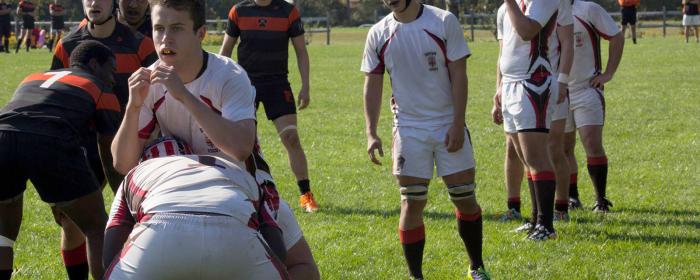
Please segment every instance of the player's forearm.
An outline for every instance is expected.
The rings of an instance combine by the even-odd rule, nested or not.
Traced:
[[[232,57],[232,52],[235,46],[236,40],[236,38],[231,37],[225,33],[224,38],[221,48],[220,47],[219,55],[220,55],[228,57]]]
[[[624,46],[624,35],[620,32],[612,38],[609,43],[609,52],[608,61],[606,67],[605,74],[609,74],[611,78],[614,75],[620,63],[622,57]]]
[[[373,74],[367,74],[364,87],[364,109],[366,125],[366,134],[369,136],[377,136],[377,127],[381,109],[381,105],[383,81],[381,76]]]
[[[467,83],[468,83],[466,71],[466,58],[462,58],[448,64],[448,66],[451,84],[451,93],[453,104],[454,113],[453,120],[453,125],[463,126],[465,123],[465,118],[468,94]]]
[[[559,73],[569,74],[573,63],[574,50],[573,35],[573,25],[568,25],[566,26],[558,27],[557,31],[558,37],[560,44],[561,50],[561,54],[559,64]]]
[[[306,280],[320,280],[320,274],[314,260],[313,256],[306,240],[302,237],[299,241],[290,248],[287,253],[288,257],[285,263],[289,276],[293,280],[301,279]]]
[[[106,136],[100,135],[98,142],[98,148],[105,175],[109,183],[111,188],[115,193],[124,176],[116,171],[113,165],[113,157],[110,150],[113,140],[113,136]]]
[[[142,151],[141,142],[139,138],[138,127],[140,108],[134,108],[128,105],[123,119],[111,145],[111,150],[113,157],[112,162],[115,169],[121,174],[125,174],[132,168],[137,165]]]
[[[518,34],[524,41],[528,41],[535,37],[539,32],[542,27],[539,23],[531,19],[524,15],[517,3],[513,0],[505,0],[508,15],[515,29]]]
[[[105,233],[103,251],[103,265],[105,269],[109,268],[114,259],[118,256],[128,238],[129,235],[133,229],[133,226],[130,225],[126,226],[117,226],[106,229]]]
[[[296,50],[297,64],[300,75],[302,86],[303,87],[308,89],[310,85],[310,67],[309,56],[307,51],[305,47],[304,48]]]
[[[502,81],[502,73],[500,67],[500,62],[502,51],[502,40],[499,40],[499,53],[498,58],[496,62],[496,93],[500,92],[501,91]]]
[[[254,146],[256,134],[255,120],[248,120],[232,121],[224,118],[216,113],[209,107],[194,97],[191,93],[187,93],[182,101],[183,105],[187,108],[190,113],[216,147],[222,150],[226,154],[238,161],[245,161],[250,155]]]

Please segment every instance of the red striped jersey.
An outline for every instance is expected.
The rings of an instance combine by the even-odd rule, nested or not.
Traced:
[[[115,75],[116,83],[114,87],[114,92],[117,96],[123,109],[128,101],[128,79],[132,73],[136,71],[140,67],[147,67],[154,63],[158,58],[152,40],[143,36],[137,32],[133,32],[129,27],[117,22],[112,35],[106,38],[95,38],[90,35],[87,25],[82,26],[62,38],[54,50],[54,54],[51,69],[55,69],[68,67],[70,63],[70,54],[77,45],[84,40],[96,40],[108,46],[114,53],[116,58],[117,68]]]
[[[111,92],[111,88],[105,85],[95,76],[79,68],[68,68],[40,73],[31,74],[22,81],[10,102],[0,110],[0,130],[28,133],[68,140],[79,140],[91,130],[93,125],[99,133],[107,135],[115,135],[121,120],[121,112],[116,96]]]
[[[59,4],[54,3],[50,3],[49,6],[49,8],[51,11],[59,13],[64,11],[65,10],[63,6]],[[64,17],[63,15],[58,15],[54,16],[52,15],[51,17],[52,21],[63,21]]]
[[[286,83],[288,71],[288,51],[289,39],[303,35],[304,31],[299,12],[296,7],[282,0],[273,0],[268,6],[257,6],[253,0],[245,0],[233,6],[228,15],[228,24],[226,32],[230,37],[239,38],[239,42],[237,58],[240,64],[247,72],[254,84]]]
[[[24,0],[23,0],[19,2],[19,6],[21,10],[21,12],[25,13],[29,13],[34,12],[35,8],[36,8],[34,4],[32,2]]]
[[[600,42],[601,38],[608,40],[619,33],[620,30],[613,18],[599,5],[593,2],[576,0],[573,5],[574,25],[574,62],[569,76],[571,80],[569,84],[570,89],[580,88],[588,86],[590,80],[593,76],[602,72],[602,66]]]

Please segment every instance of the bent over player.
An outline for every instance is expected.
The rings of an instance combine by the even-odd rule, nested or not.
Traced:
[[[108,47],[96,41],[85,41],[75,48],[69,68],[33,74],[25,78],[15,93],[14,97],[0,112],[0,171],[4,182],[0,187],[0,279],[10,279],[13,257],[12,246],[18,235],[22,218],[22,202],[27,180],[31,180],[41,199],[58,209],[74,222],[87,240],[87,259],[93,279],[101,279],[103,272],[101,259],[103,242],[103,231],[107,218],[98,182],[86,159],[82,138],[93,124],[100,135],[100,144],[108,146],[120,122],[120,108],[116,97],[111,91],[115,61],[114,55]],[[87,279],[88,265],[80,268]],[[84,256],[85,242],[83,238],[81,247]]]
[[[573,6],[575,41],[574,63],[571,71],[570,92],[570,114],[567,122],[566,145],[565,149],[572,171],[572,179],[576,179],[578,167],[574,152],[576,139],[575,131],[577,127],[587,158],[587,168],[596,193],[596,202],[593,207],[594,212],[608,212],[612,204],[606,197],[606,188],[608,169],[608,160],[602,143],[606,104],[603,92],[603,86],[612,79],[620,63],[624,46],[624,33],[620,31],[614,21],[600,5],[592,2],[575,0]],[[569,190],[571,207],[582,207],[576,182],[573,180]],[[606,69],[602,72],[601,50],[600,43],[601,38],[605,39],[610,41]]]
[[[471,142],[465,120],[467,93],[466,59],[470,54],[457,18],[449,12],[411,0],[383,1],[393,11],[371,28],[367,37],[361,69],[365,74],[364,103],[368,146],[367,151],[372,162],[380,164],[375,154],[383,155],[382,144],[377,132],[380,110],[384,71],[389,72],[392,82],[392,93],[391,106],[395,116],[393,147],[393,172],[400,186],[401,200],[401,212],[399,226],[399,235],[411,277],[422,280],[422,258],[426,238],[423,220],[423,211],[427,201],[428,186],[435,166],[446,185],[449,196],[455,206],[459,234],[465,244],[471,263],[469,277],[475,279],[489,279],[482,258],[482,223],[481,210],[475,198],[475,165]]]

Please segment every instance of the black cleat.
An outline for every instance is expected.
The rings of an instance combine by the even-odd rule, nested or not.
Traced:
[[[595,212],[602,213],[606,213],[610,212],[610,207],[613,207],[613,205],[610,201],[605,198],[602,198],[602,200],[597,201],[594,205],[592,209]]]
[[[570,197],[569,200],[569,209],[572,210],[582,209],[583,208],[583,204],[582,203],[578,198]]]

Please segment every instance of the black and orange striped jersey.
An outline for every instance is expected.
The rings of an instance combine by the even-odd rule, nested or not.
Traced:
[[[35,8],[35,6],[32,2],[23,0],[19,2],[19,6],[22,13],[29,13],[34,12]]]
[[[50,3],[49,6],[49,8],[51,11],[59,13],[64,11],[65,10],[63,6],[59,4],[54,3]],[[52,15],[51,17],[51,21],[54,23],[63,22],[64,20],[64,16],[62,15]]]
[[[80,68],[65,68],[47,72],[31,74],[24,79],[16,90],[12,99],[7,105],[0,110],[0,131],[15,131],[52,137],[64,140],[79,141],[85,135],[94,128],[101,134],[112,135],[116,133],[121,121],[121,112],[117,98],[112,92],[110,87],[106,85],[94,75]]]
[[[127,26],[117,22],[114,31],[111,36],[104,38],[95,38],[90,35],[87,25],[83,25],[63,38],[55,48],[51,69],[56,69],[69,67],[70,61],[70,54],[77,45],[84,40],[96,40],[108,46],[114,53],[116,58],[117,68],[115,75],[116,83],[114,87],[114,92],[119,100],[121,107],[124,108],[128,100],[128,79],[132,73],[136,71],[140,67],[147,67],[154,63],[158,58],[152,40],[143,36],[140,33],[131,31]]]
[[[228,15],[228,24],[226,32],[230,37],[239,38],[240,44],[237,51],[239,64],[246,70],[252,82],[257,85],[287,82],[288,66],[288,52],[289,38],[300,36],[304,34],[303,25],[298,11],[295,6],[282,0],[274,0],[267,6],[257,6],[253,0],[245,0],[233,6]]]

